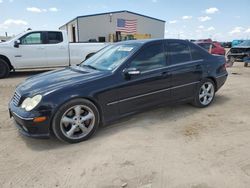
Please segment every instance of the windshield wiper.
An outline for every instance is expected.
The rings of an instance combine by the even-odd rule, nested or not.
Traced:
[[[82,65],[88,67],[92,69],[97,70],[97,68],[93,66],[89,65]]]

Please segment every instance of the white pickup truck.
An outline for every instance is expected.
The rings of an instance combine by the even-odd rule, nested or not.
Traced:
[[[102,48],[107,44],[103,43],[68,43],[67,33],[64,31],[34,31],[30,30],[17,36],[6,42],[0,43],[0,78],[7,77],[11,71],[23,69],[44,68],[65,67],[63,66],[75,65],[80,63],[89,57]]]

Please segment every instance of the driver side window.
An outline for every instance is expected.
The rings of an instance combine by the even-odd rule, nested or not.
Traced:
[[[144,48],[132,61],[130,65],[130,68],[135,68],[140,71],[142,72],[152,70],[166,66],[166,60],[164,51],[164,47],[162,43],[156,43],[158,44],[153,44]]]
[[[40,32],[35,32],[37,33],[31,33],[25,36],[20,39],[22,45],[23,44],[42,44],[42,36]]]

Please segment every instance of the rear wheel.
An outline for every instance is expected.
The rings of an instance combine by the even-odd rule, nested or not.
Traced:
[[[0,60],[0,78],[3,78],[8,77],[9,73],[10,73],[10,69],[8,64],[5,60],[1,59]]]
[[[96,131],[99,125],[99,113],[95,105],[91,102],[87,100],[83,99],[75,99],[73,100],[68,102],[61,107],[56,114],[53,121],[52,128],[57,138],[63,141],[70,143],[77,143],[86,140],[92,136]]]
[[[202,108],[205,107],[209,106],[213,100],[215,95],[215,85],[213,81],[209,79],[205,79],[205,80],[201,82],[196,92],[195,97],[193,103],[194,106]]]

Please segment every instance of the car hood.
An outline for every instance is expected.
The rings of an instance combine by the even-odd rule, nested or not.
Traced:
[[[101,78],[111,73],[104,71],[99,71],[92,69],[75,66],[73,67],[69,67],[64,69],[52,71],[33,76],[27,79],[17,87],[17,92],[22,95],[24,94],[29,96],[33,96],[36,94],[44,94],[49,93],[52,91],[54,91],[67,86],[73,86],[84,83]]]
[[[0,42],[0,46],[2,46],[6,45],[7,42]]]
[[[12,46],[10,41],[5,41],[7,42],[1,42],[0,45],[0,49],[7,48],[13,47]]]

